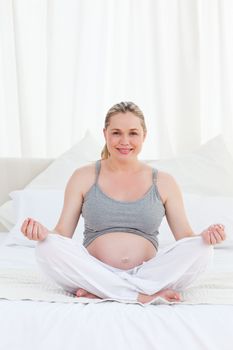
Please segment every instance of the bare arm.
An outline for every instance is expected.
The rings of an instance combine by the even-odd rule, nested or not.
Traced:
[[[68,182],[65,190],[64,201],[62,211],[58,222],[52,232],[58,233],[64,236],[71,238],[73,235],[76,227],[79,220],[80,215],[83,201],[82,188],[82,171],[76,170],[71,177]]]
[[[62,211],[58,222],[52,232],[71,238],[73,235],[76,227],[79,220],[80,215],[82,206],[84,194],[91,185],[94,180],[94,168],[90,166],[87,166],[76,170],[70,178],[68,182],[65,190],[64,201]],[[29,239],[34,240],[41,240],[45,239],[50,231],[40,223],[30,218],[23,221],[21,229],[22,233]]]
[[[158,184],[161,190],[162,195],[163,194],[166,217],[170,228],[176,240],[191,236],[196,235],[193,231],[188,221],[185,210],[184,205],[182,194],[180,189],[178,185],[172,176],[166,173],[161,172],[158,180]],[[214,244],[219,243],[224,240],[226,236],[224,229],[224,225],[220,224],[216,224],[210,226],[206,229],[200,233],[204,241],[208,244]]]
[[[182,194],[180,189],[174,178],[170,175],[166,173],[160,172],[158,179],[158,186],[164,201],[165,210],[165,214],[170,228],[176,240],[186,237],[195,235],[188,221],[185,210],[184,205]]]

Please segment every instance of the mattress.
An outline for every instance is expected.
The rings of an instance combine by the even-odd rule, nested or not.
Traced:
[[[78,349],[153,349],[158,350],[178,349],[233,350],[233,334],[232,330],[233,314],[233,305],[203,304],[189,305],[185,304],[161,305],[152,305],[142,306],[138,304],[128,304],[111,301],[99,303],[71,303],[25,300],[9,300],[0,298],[0,326],[1,336],[0,349],[14,350],[19,349],[67,349],[71,350]],[[38,270],[33,247],[17,246],[5,246],[4,239],[8,234],[2,235],[2,243],[0,247],[0,269]],[[212,269],[220,274],[233,271],[233,249],[231,244],[216,247]]]

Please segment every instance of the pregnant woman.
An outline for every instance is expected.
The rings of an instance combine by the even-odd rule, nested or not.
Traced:
[[[159,296],[169,301],[181,301],[180,292],[189,286],[207,267],[213,256],[213,245],[219,243],[225,239],[224,225],[218,224],[212,225],[199,234],[194,234],[186,216],[181,192],[174,178],[169,174],[150,167],[138,159],[147,132],[143,112],[133,102],[122,102],[115,105],[108,111],[103,132],[106,143],[100,158],[96,163],[79,168],[73,173],[66,186],[63,208],[56,227],[51,231],[30,217],[22,223],[21,232],[29,239],[37,240],[36,253],[37,261],[42,270],[62,287],[78,297],[128,300],[147,303]],[[165,215],[176,242],[160,250],[158,243],[159,226]],[[72,238],[81,214],[84,218],[85,226],[83,245]]]

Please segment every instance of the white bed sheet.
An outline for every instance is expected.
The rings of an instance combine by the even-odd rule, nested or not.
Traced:
[[[104,349],[119,350],[141,349],[168,350],[172,349],[187,350],[233,350],[233,334],[232,330],[233,316],[233,305],[149,305],[145,307],[135,304],[125,304],[117,302],[107,302],[95,304],[73,304],[27,301],[12,301],[0,299],[0,349],[14,350],[19,349],[29,350],[33,349],[74,350],[79,349],[92,350]],[[38,269],[34,255],[34,248],[22,247],[5,247],[3,243],[0,247],[0,268],[21,268]],[[219,271],[233,271],[233,251],[230,246],[225,249],[216,249],[213,268]]]
[[[0,232],[0,246],[8,236],[9,234],[9,232]]]

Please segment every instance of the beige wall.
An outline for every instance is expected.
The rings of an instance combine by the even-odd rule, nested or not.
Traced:
[[[25,187],[30,181],[42,171],[51,163],[52,159],[45,159],[23,158],[0,158],[0,205],[1,205],[10,199],[9,194],[11,191],[21,189]],[[0,222],[0,232],[6,231],[6,227],[5,229]]]

